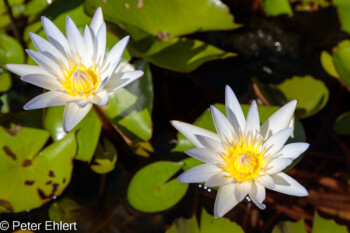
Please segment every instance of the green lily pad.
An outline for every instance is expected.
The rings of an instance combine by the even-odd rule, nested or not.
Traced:
[[[333,128],[336,133],[344,135],[349,135],[350,133],[350,111],[348,111],[342,114],[337,118]]]
[[[0,93],[3,92],[5,92],[9,90],[11,86],[12,83],[10,74],[7,72],[2,72],[4,73],[0,73]]]
[[[23,49],[17,40],[11,37],[4,34],[0,34],[0,64],[15,63],[23,63],[24,61],[24,53]]]
[[[204,208],[202,211],[200,222],[200,228],[198,225],[195,216],[193,216],[189,219],[180,218],[175,220],[171,227],[165,233],[211,233],[215,232],[226,233],[245,233],[242,229],[237,223],[233,222],[226,218],[215,219],[212,215],[208,214]]]
[[[325,71],[331,76],[337,78],[339,78],[339,75],[334,65],[333,58],[331,54],[326,51],[322,51],[321,53],[320,60],[321,58],[321,63]]]
[[[109,95],[109,105],[102,107],[107,118],[129,139],[133,147],[140,143],[149,140],[152,135],[152,121],[151,116],[153,105],[153,89],[152,78],[149,65],[146,61],[142,60],[136,64],[137,69],[144,71],[144,75],[140,78],[125,87],[114,92]],[[117,72],[123,72],[133,70],[135,69],[129,65],[123,65],[121,69]]]
[[[36,208],[60,195],[69,183],[71,178],[72,168],[72,159],[75,155],[76,151],[76,143],[74,134],[69,134],[67,137],[48,146],[39,153],[49,136],[48,131],[23,127],[17,125],[13,125],[10,130],[0,127],[0,182],[4,188],[0,189],[0,212],[19,212]]]
[[[180,201],[187,191],[188,185],[180,182],[175,178],[170,180],[183,166],[183,162],[157,161],[144,167],[135,174],[130,183],[127,192],[127,197],[130,204],[136,209],[145,212],[159,212],[170,208]]]
[[[336,7],[338,14],[339,19],[342,29],[348,33],[350,33],[350,15],[349,17],[350,11],[350,5],[349,1],[345,0],[333,0],[332,2],[335,7]]]
[[[293,12],[290,4],[288,0],[262,0],[262,6],[265,12],[270,15],[273,16],[277,16],[283,14],[289,14],[289,15],[293,14]]]
[[[305,224],[303,220],[299,220],[301,221],[295,222],[286,221],[278,223],[273,229],[272,233],[307,233],[306,229],[305,228]],[[316,233],[318,233],[317,231]]]
[[[74,200],[68,198],[64,198],[62,199],[57,201],[52,204],[49,209],[48,213],[49,217],[52,221],[59,222],[61,221],[65,223],[72,223],[77,221],[79,217],[79,213],[80,207]]]
[[[97,6],[102,6],[106,20],[114,24],[114,27],[109,27],[119,36],[131,35],[130,44],[130,49],[158,66],[181,72],[190,72],[205,62],[215,59],[223,59],[236,54],[226,52],[197,40],[179,37],[181,36],[202,31],[215,30],[227,30],[234,29],[240,26],[234,23],[233,16],[229,13],[229,9],[220,0],[200,0],[188,1],[172,0],[168,1],[156,0],[145,2],[141,0],[111,1],[94,1],[90,0],[85,2],[85,9],[91,16]]]
[[[73,130],[77,135],[78,149],[77,156],[74,158],[78,160],[90,162],[92,158],[96,148],[100,134],[101,130],[101,123],[99,119],[92,109],[85,117]],[[64,132],[62,123],[64,106],[58,106],[56,107],[51,107],[47,109],[44,119],[44,128],[49,131],[54,141],[60,140],[61,139],[68,135]]]
[[[211,113],[209,109],[208,109],[192,124],[211,131],[216,132]],[[303,142],[306,138],[304,130],[299,120],[296,117],[294,120],[294,129],[291,137],[287,143],[296,142]],[[194,148],[194,145],[188,140],[179,132],[177,135],[177,143],[176,147],[171,151],[176,152],[183,152],[190,149]],[[259,115],[261,124],[265,122],[273,113],[280,108],[276,106],[258,106]],[[225,114],[225,105],[221,104],[215,104],[214,106],[218,109]],[[241,105],[243,111],[246,117],[248,112],[250,105]],[[187,163],[190,164],[192,163]]]
[[[337,50],[333,53],[333,59],[335,67],[340,76],[341,80],[350,88],[350,68],[348,64],[349,64],[350,60],[350,47],[346,45],[348,44],[343,43],[343,44],[340,48],[340,45]]]
[[[256,81],[260,89],[263,93],[265,98],[273,105],[282,105],[291,100],[295,99],[298,101],[296,110],[295,114],[301,118],[305,118],[313,115],[320,111],[326,104],[328,100],[329,96],[329,90],[323,82],[312,77],[307,75],[303,77],[295,76],[282,82],[282,83],[276,85],[274,84],[263,84]]]
[[[99,143],[96,150],[94,158],[94,163],[90,166],[92,170],[96,172],[96,173],[103,174],[107,173],[111,171],[115,168],[115,166],[117,159],[117,152],[115,148],[111,142],[106,138],[103,138],[103,143]]]

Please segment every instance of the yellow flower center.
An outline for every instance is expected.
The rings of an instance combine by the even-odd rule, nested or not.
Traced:
[[[92,66],[91,68],[87,68],[82,65],[76,65],[72,62],[70,62],[71,69],[65,69],[63,72],[65,79],[60,81],[69,95],[76,96],[87,96],[91,95],[100,84],[99,71],[98,67]]]
[[[221,156],[225,162],[225,164],[220,165],[221,168],[230,174],[230,177],[234,178],[235,182],[244,182],[253,181],[261,173],[268,162],[264,155],[265,150],[262,146],[263,142],[263,138],[258,134],[254,135],[250,133],[243,135],[241,132],[238,137],[234,136],[232,142],[227,142],[225,146],[224,145],[225,151]]]

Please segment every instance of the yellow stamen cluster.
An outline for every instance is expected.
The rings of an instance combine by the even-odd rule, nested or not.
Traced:
[[[233,135],[233,141],[225,143],[225,152],[221,154],[221,156],[226,164],[220,165],[222,169],[229,173],[232,178],[238,183],[243,182],[253,181],[264,169],[268,161],[264,156],[265,150],[262,145],[263,143],[263,139],[260,134],[256,133],[254,134],[250,133],[244,134],[240,133],[239,135]]]
[[[64,69],[63,72],[65,80],[60,80],[62,84],[65,88],[65,91],[69,94],[73,96],[88,96],[92,94],[99,85],[100,83],[99,73],[99,69],[95,66],[87,68],[83,65],[77,65],[70,61],[70,69]]]

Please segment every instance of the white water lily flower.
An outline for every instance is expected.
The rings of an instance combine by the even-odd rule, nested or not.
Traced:
[[[189,124],[177,121],[172,121],[173,126],[198,148],[185,151],[188,155],[206,163],[194,167],[186,171],[179,176],[178,181],[186,183],[194,183],[205,182],[205,186],[209,187],[220,186],[217,195],[214,207],[214,214],[216,218],[221,217],[243,200],[247,195],[261,209],[265,209],[263,202],[265,198],[265,188],[290,195],[299,196],[308,196],[307,190],[292,178],[281,171],[287,167],[296,158],[308,148],[309,144],[305,143],[293,143],[284,145],[291,134],[292,130],[289,125],[296,107],[296,100],[291,101],[273,114],[264,124],[260,125],[258,110],[255,101],[251,105],[246,120],[235,94],[230,87],[226,85],[226,117],[217,109],[211,105],[211,112],[217,133],[212,132]]]
[[[119,73],[116,72],[118,66],[129,39],[128,36],[119,41],[106,56],[106,25],[104,21],[101,8],[98,8],[93,17],[90,26],[86,25],[83,37],[71,18],[67,16],[66,25],[66,38],[61,32],[48,18],[42,16],[42,22],[48,41],[36,34],[30,32],[30,36],[38,52],[27,49],[27,52],[39,66],[19,64],[7,64],[6,68],[15,73],[21,76],[22,80],[27,82],[49,90],[49,91],[36,97],[27,103],[24,107],[25,110],[43,108],[53,106],[66,105],[63,115],[63,129],[67,132],[74,128],[86,115],[90,110],[93,104],[100,105],[104,105],[108,104],[108,93],[113,92],[127,85],[143,75],[143,72],[139,70]]]

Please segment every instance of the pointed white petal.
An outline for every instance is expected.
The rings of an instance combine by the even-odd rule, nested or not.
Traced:
[[[71,130],[87,115],[90,110],[92,106],[92,104],[89,104],[84,107],[85,108],[81,108],[75,103],[70,103],[68,104],[67,104],[64,110],[63,117],[63,128],[65,132],[69,132]]]
[[[29,74],[21,77],[21,80],[49,90],[60,90],[64,89],[60,82],[56,79],[47,75],[39,74]]]
[[[128,36],[127,36],[122,39],[115,45],[114,46],[110,51],[106,59],[106,60],[105,64],[109,64],[114,62],[112,61],[117,61],[121,58],[128,43],[130,37]]]
[[[59,29],[55,26],[53,22],[51,22],[48,18],[44,17],[41,17],[42,22],[45,33],[47,38],[53,46],[57,48],[62,54],[63,55],[69,54],[69,46],[66,38]]]
[[[297,104],[297,100],[293,100],[288,103],[281,108],[277,111],[271,116],[269,118],[261,127],[260,131],[262,135],[265,139],[270,137],[270,136],[283,129],[288,127],[291,120]]]
[[[270,137],[263,145],[263,147],[267,149],[267,153],[271,155],[275,155],[278,151],[279,152],[288,139],[292,131],[292,128],[287,128],[280,131],[279,131]]]
[[[270,174],[274,174],[281,171],[287,167],[292,163],[292,161],[291,159],[277,158],[279,159],[275,159],[268,165],[270,166],[266,169],[266,173]]]
[[[274,182],[270,175],[266,174],[265,174],[261,176],[259,176],[256,180],[256,182],[265,187],[270,188],[274,188],[275,186]]]
[[[101,7],[98,7],[95,12],[91,22],[90,27],[93,31],[95,35],[96,35],[99,29],[103,22],[103,16]]]
[[[218,168],[218,167],[211,164],[201,164],[190,169],[181,174],[178,178],[179,181],[183,183],[196,183],[205,182],[212,176],[217,173],[221,172],[222,170]]]
[[[79,99],[81,100],[75,101],[73,101],[77,103],[80,108],[84,108],[87,104],[91,103],[92,96],[88,96],[90,97]]]
[[[7,64],[6,63],[5,68],[16,74],[20,76],[31,74],[37,74],[50,75],[47,71],[40,66],[31,65],[21,64]]]
[[[271,189],[272,190],[286,194],[296,196],[300,196],[300,197],[309,195],[306,189],[296,181],[292,178],[284,173],[281,173],[283,172],[272,175],[271,176],[275,183],[275,188]]]
[[[73,99],[73,97],[69,95],[59,91],[49,91],[34,98],[27,103],[23,108],[26,110],[28,110],[42,108],[53,106],[65,105],[65,104]]]
[[[27,49],[26,51],[33,59],[33,60],[48,72],[51,74],[60,78],[63,78],[63,74],[61,72],[61,67],[56,63],[51,60],[51,59],[40,53],[32,50]]]
[[[235,188],[234,192],[235,198],[237,202],[241,202],[247,195],[250,191],[251,187],[251,183],[247,182],[242,182],[244,183],[239,183],[235,184]]]
[[[94,95],[91,101],[93,101],[91,102],[97,105],[107,105],[109,100],[108,94],[106,90],[103,90],[99,92],[94,94]]]
[[[221,172],[211,176],[207,181],[205,184],[206,187],[213,187],[222,186],[233,182],[233,179],[227,176],[226,172]]]
[[[294,160],[295,159],[301,154],[307,150],[309,146],[309,144],[307,143],[290,143],[292,144],[285,145],[278,153],[278,158],[286,158]]]
[[[69,64],[67,58],[64,56],[63,56],[61,52],[49,42],[44,39],[38,35],[30,32],[30,37],[38,51],[48,57],[53,61],[54,61],[59,65],[63,64],[62,63],[67,67],[69,67]]]
[[[235,185],[236,184],[226,184],[228,185],[221,186],[218,191],[215,202],[214,207],[214,214],[215,218],[219,218],[223,216],[229,211],[236,206],[239,202],[236,201],[234,193]]]
[[[242,132],[244,132],[245,125],[246,123],[244,115],[241,107],[234,93],[231,88],[227,85],[225,91],[225,96],[226,114],[228,119],[231,123],[232,124],[233,122],[233,126],[236,126],[235,125],[236,120]],[[234,127],[235,129],[237,131],[236,127]]]
[[[72,19],[68,16],[67,15],[66,22],[66,30],[67,38],[69,45],[70,50],[73,58],[76,59],[76,62],[82,61],[83,58],[85,54],[84,53],[84,42],[82,37],[78,29]]]
[[[201,144],[204,147],[209,150],[215,153],[219,153],[224,152],[224,149],[221,143],[222,142],[220,142],[216,140],[206,136],[196,135],[197,139]]]
[[[255,101],[253,101],[250,107],[248,112],[246,121],[245,130],[246,133],[249,132],[255,133],[260,131],[260,123],[258,109]]]
[[[262,202],[264,201],[266,196],[266,192],[265,188],[261,185],[253,182],[251,190],[249,194],[250,199],[252,200],[255,205],[256,205],[261,209],[265,209],[266,207]]]
[[[200,135],[204,136],[209,137],[216,140],[216,141],[220,141],[219,137],[214,132],[206,130],[196,126],[186,123],[178,121],[173,121],[175,120],[171,121],[171,124],[181,133],[194,145],[199,148],[203,148],[204,147],[198,140],[196,135]]]
[[[125,86],[134,81],[140,77],[144,74],[143,71],[139,70],[135,70],[137,71],[133,71],[122,73],[115,73],[111,76],[106,84],[103,88],[109,92],[112,92],[117,90]]]
[[[205,148],[195,148],[193,149],[192,149],[185,151],[186,154],[194,158],[206,163],[217,164],[215,163],[223,162],[220,156],[216,153],[209,150]]]
[[[96,37],[94,41],[95,55],[95,60],[97,64],[102,65],[103,60],[104,58],[106,46],[106,24],[103,22],[97,33]]]
[[[86,24],[84,32],[84,42],[85,50],[84,63],[87,66],[85,67],[89,67],[92,65],[94,49],[93,41],[90,29]]]
[[[230,123],[224,115],[218,109],[213,106],[210,107],[213,120],[216,130],[222,141],[226,141],[227,139],[230,143],[233,139],[233,136],[235,132],[232,125]]]

